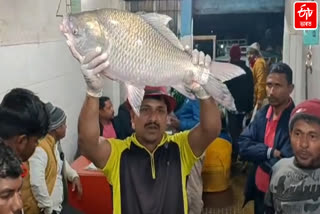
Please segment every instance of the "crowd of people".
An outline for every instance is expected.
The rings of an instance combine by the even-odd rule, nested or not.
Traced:
[[[259,50],[259,45],[255,43],[248,48],[249,68],[241,58],[240,46],[234,45],[230,50],[231,63],[242,68],[246,73],[225,83],[235,99],[237,111],[226,111],[225,116],[221,117],[222,111],[202,86],[198,84],[184,85],[196,96],[196,100],[184,98],[175,91],[173,97],[165,87],[146,87],[144,97],[140,107],[139,115],[133,112],[127,100],[121,104],[116,117],[110,97],[102,96],[103,87],[101,76],[97,74],[109,68],[104,55],[99,52],[93,54],[89,53],[90,59],[80,60],[81,68],[87,87],[87,93],[79,116],[78,127],[78,149],[77,156],[83,155],[102,171],[112,188],[113,213],[161,213],[176,214],[180,213],[201,214],[203,207],[202,195],[203,189],[201,174],[206,149],[221,133],[230,132],[234,161],[240,160],[249,162],[248,180],[244,192],[247,201],[254,200],[254,214],[284,213],[311,214],[320,213],[320,117],[320,100],[316,99],[305,101],[296,106],[290,95],[294,89],[291,67],[284,63],[277,63],[268,68]],[[61,145],[67,129],[66,123],[67,117],[64,110],[51,103],[43,103],[38,96],[28,89],[16,88],[5,95],[0,105],[0,213],[6,214],[11,213],[44,214],[83,213],[68,204],[68,182],[72,183],[72,189],[79,197],[83,194],[80,176],[69,164],[65,157]],[[192,55],[194,64],[206,67],[205,55],[193,50]]]

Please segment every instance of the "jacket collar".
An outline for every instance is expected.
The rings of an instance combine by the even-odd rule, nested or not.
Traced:
[[[168,134],[166,133],[164,133],[162,139],[158,145],[157,145],[155,149],[152,153],[143,145],[138,141],[136,137],[136,133],[134,133],[131,137],[133,143],[140,148],[144,149],[150,154],[154,153],[157,149],[166,143],[168,139]]]
[[[272,106],[270,104],[267,110],[266,117],[266,118],[268,121],[272,119],[273,114],[274,110]],[[283,112],[287,110],[292,104],[293,102],[291,97],[290,100],[287,104],[286,108],[282,111],[282,113],[281,111],[279,117],[275,120],[280,120],[281,117]]]

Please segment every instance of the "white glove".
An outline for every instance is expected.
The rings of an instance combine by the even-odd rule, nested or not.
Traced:
[[[195,82],[185,83],[185,87],[187,91],[193,93],[197,98],[201,100],[207,99],[212,96],[211,95],[207,93],[207,92],[199,83]],[[211,58],[209,55],[205,55],[202,51],[200,52],[196,49],[192,51],[192,63],[195,65],[203,66],[208,69],[209,69],[210,64],[211,62]]]
[[[103,53],[100,47],[98,47],[93,51],[89,53],[85,56],[84,57],[79,54],[71,44],[67,42],[68,45],[74,57],[80,62],[81,66],[81,70],[87,85],[87,94],[94,97],[100,97],[102,96],[103,84],[103,77],[102,72],[109,66],[109,62],[107,60],[107,54]]]
[[[46,214],[52,214],[53,213],[53,209],[50,207],[48,207],[44,209],[43,213]]]

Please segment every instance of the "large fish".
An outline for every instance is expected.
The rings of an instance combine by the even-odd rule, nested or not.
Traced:
[[[184,87],[185,83],[196,82],[202,85],[213,97],[218,103],[230,110],[236,110],[234,100],[224,82],[245,73],[240,67],[225,63],[211,62],[210,69],[193,64],[191,55],[186,51],[179,40],[167,26],[171,18],[165,15],[154,13],[137,14],[119,10],[111,9],[100,9],[98,10],[83,12],[76,14],[71,14],[65,17],[60,28],[71,45],[83,56],[92,51],[98,46],[102,47],[102,50],[108,54],[108,60],[110,65],[104,75],[112,79],[124,82],[128,90],[128,99],[137,114],[144,95],[144,88],[146,85],[153,86],[171,86],[189,98],[194,99],[194,96],[186,91]]]

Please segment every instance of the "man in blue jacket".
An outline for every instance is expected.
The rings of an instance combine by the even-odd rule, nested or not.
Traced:
[[[171,126],[172,126],[179,131],[182,131],[191,129],[197,125],[200,121],[200,102],[197,100],[192,100],[188,98],[185,98],[184,102],[182,105],[175,113],[176,118],[174,117],[170,117],[170,122]]]
[[[292,69],[286,64],[282,63],[278,63],[273,65],[267,78],[266,87],[269,104],[258,111],[253,121],[243,132],[239,138],[240,157],[243,159],[253,163],[253,167],[250,171],[245,192],[246,202],[254,199],[254,206],[255,214],[263,214],[265,209],[264,206],[264,196],[267,191],[269,186],[271,169],[274,164],[283,157],[291,157],[293,154],[290,142],[288,126],[289,122],[290,114],[294,107],[294,104],[290,96],[294,86],[292,83]]]

